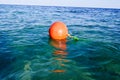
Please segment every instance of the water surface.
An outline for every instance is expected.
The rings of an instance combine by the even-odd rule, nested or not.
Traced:
[[[120,80],[120,9],[111,9],[89,8],[83,8],[75,7],[77,8],[69,7],[50,7],[32,6],[0,5],[0,80]],[[79,37],[80,38],[79,42],[69,38],[66,40],[56,41],[49,39],[48,30],[50,25],[56,21],[60,21],[64,22],[67,26],[71,35]]]

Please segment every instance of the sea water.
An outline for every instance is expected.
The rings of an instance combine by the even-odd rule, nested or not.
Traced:
[[[70,7],[61,7],[39,6],[31,6],[9,5],[0,5],[0,80],[120,80],[120,9],[116,9],[94,8],[90,8]],[[73,39],[69,38],[67,40],[55,41],[50,39],[48,32],[50,25],[56,21],[60,21],[64,22],[67,26],[70,34],[79,38],[79,40],[77,41]]]

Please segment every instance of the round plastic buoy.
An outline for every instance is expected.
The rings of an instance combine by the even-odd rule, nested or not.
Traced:
[[[49,31],[49,35],[52,39],[56,39],[61,40],[62,39],[66,39],[68,35],[68,30],[66,26],[63,22],[57,21],[59,22],[55,22],[50,26]]]

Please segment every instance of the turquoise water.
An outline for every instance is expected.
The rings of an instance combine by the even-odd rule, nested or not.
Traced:
[[[52,7],[30,6],[24,6],[0,5],[0,80],[120,80],[120,9],[110,9],[90,8],[84,8],[62,7]],[[51,24],[56,21],[60,21],[64,22],[67,26],[71,35],[76,36],[81,40],[77,41],[69,38],[67,40],[55,41],[50,39],[48,34],[48,30]]]

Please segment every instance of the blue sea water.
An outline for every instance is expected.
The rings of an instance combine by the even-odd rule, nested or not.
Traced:
[[[120,9],[114,9],[94,8],[90,8],[70,7],[61,7],[39,6],[31,6],[9,5],[0,5],[0,80],[120,80]],[[79,38],[76,42],[74,39],[68,38],[67,40],[55,41],[50,39],[48,32],[50,25],[56,21],[60,21],[64,22],[67,26],[70,34]]]

